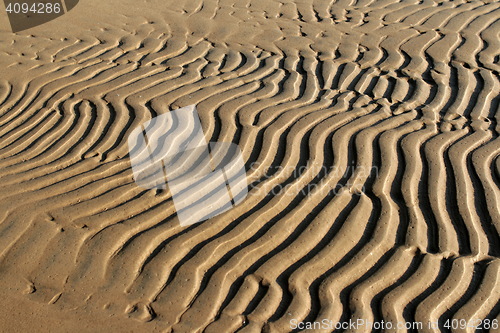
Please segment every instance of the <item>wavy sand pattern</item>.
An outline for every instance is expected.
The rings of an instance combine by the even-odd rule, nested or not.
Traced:
[[[500,3],[495,1],[379,0],[312,0],[290,1],[242,0],[109,1],[105,3],[82,0],[70,13],[43,26],[15,34],[3,29],[0,35],[0,285],[4,294],[37,309],[53,308],[51,315],[68,319],[48,329],[38,317],[39,331],[63,332],[74,324],[69,310],[92,314],[96,320],[79,320],[78,331],[88,332],[107,326],[106,331],[123,332],[119,327],[146,332],[289,332],[291,318],[306,322],[356,320],[426,322],[479,318],[500,319],[500,209],[500,157],[499,66]],[[204,223],[180,228],[169,192],[142,189],[134,184],[127,149],[127,135],[138,125],[169,110],[196,103],[208,141],[235,142],[241,147],[248,172],[249,195],[243,204]],[[425,327],[420,332],[447,331]],[[30,310],[20,317],[29,322]],[[453,332],[475,332],[469,328]]]

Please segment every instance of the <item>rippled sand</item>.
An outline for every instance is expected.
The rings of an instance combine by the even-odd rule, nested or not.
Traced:
[[[444,323],[449,319],[499,319],[500,307],[500,159],[499,64],[500,4],[496,1],[377,0],[299,1],[239,0],[83,1],[69,13],[49,23],[13,35],[4,15],[0,17],[0,214],[0,332],[289,332],[292,318],[302,322],[365,320],[425,323],[421,332],[441,332],[426,325],[430,322]],[[210,141],[234,142],[240,146],[247,169],[249,195],[240,206],[202,223],[181,228],[169,191],[145,190],[134,183],[126,139],[133,129],[158,114],[196,103],[206,137]],[[371,332],[365,326],[348,332]],[[413,332],[397,328],[386,332]],[[473,327],[454,332],[474,332]]]

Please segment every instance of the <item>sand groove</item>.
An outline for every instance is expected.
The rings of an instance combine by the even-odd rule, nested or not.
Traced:
[[[287,332],[292,318],[302,321],[341,320],[443,321],[453,318],[494,318],[499,315],[498,260],[500,253],[500,175],[498,39],[500,4],[494,1],[375,0],[339,1],[174,1],[154,3],[140,17],[123,7],[122,22],[71,35],[52,31],[53,37],[0,33],[1,38],[11,38],[18,47],[0,46],[3,75],[0,84],[0,284],[13,292],[25,293],[29,299],[65,309],[80,308],[126,316],[144,323],[144,331],[202,332]],[[202,224],[180,228],[169,191],[143,190],[133,182],[126,140],[133,128],[157,115],[196,103],[207,140],[235,142],[241,147],[247,167],[249,195],[243,204]]]

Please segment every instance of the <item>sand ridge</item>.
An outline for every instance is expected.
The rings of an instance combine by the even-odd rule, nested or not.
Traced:
[[[15,35],[2,28],[0,50],[0,283],[8,295],[24,295],[30,302],[56,308],[61,316],[71,311],[125,318],[145,332],[168,330],[176,332],[289,332],[291,319],[309,321],[358,319],[431,322],[449,319],[498,318],[500,221],[498,40],[500,5],[496,1],[371,0],[309,1],[179,1],[105,2],[82,1],[68,14],[42,26]],[[136,126],[167,111],[196,103],[207,140],[235,142],[241,147],[248,171],[249,195],[242,205],[200,224],[181,229],[168,191],[143,190],[134,183],[128,157],[127,136]]]

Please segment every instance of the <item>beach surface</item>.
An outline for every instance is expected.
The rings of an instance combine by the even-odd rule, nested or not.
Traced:
[[[492,323],[500,319],[500,120],[499,103],[500,3],[496,1],[378,0],[166,0],[82,0],[68,13],[40,26],[13,33],[3,7],[0,16],[0,298],[0,332],[288,332],[292,331],[333,332],[335,324],[355,321],[395,323],[383,332],[477,332],[500,332]],[[248,196],[232,209],[198,224],[181,226],[169,190],[140,188],[134,181],[126,139],[134,129],[158,115],[195,104],[207,142],[232,142],[240,147],[246,170]],[[365,324],[336,331],[361,333],[381,331]],[[449,330],[445,325],[466,320],[468,327]]]

